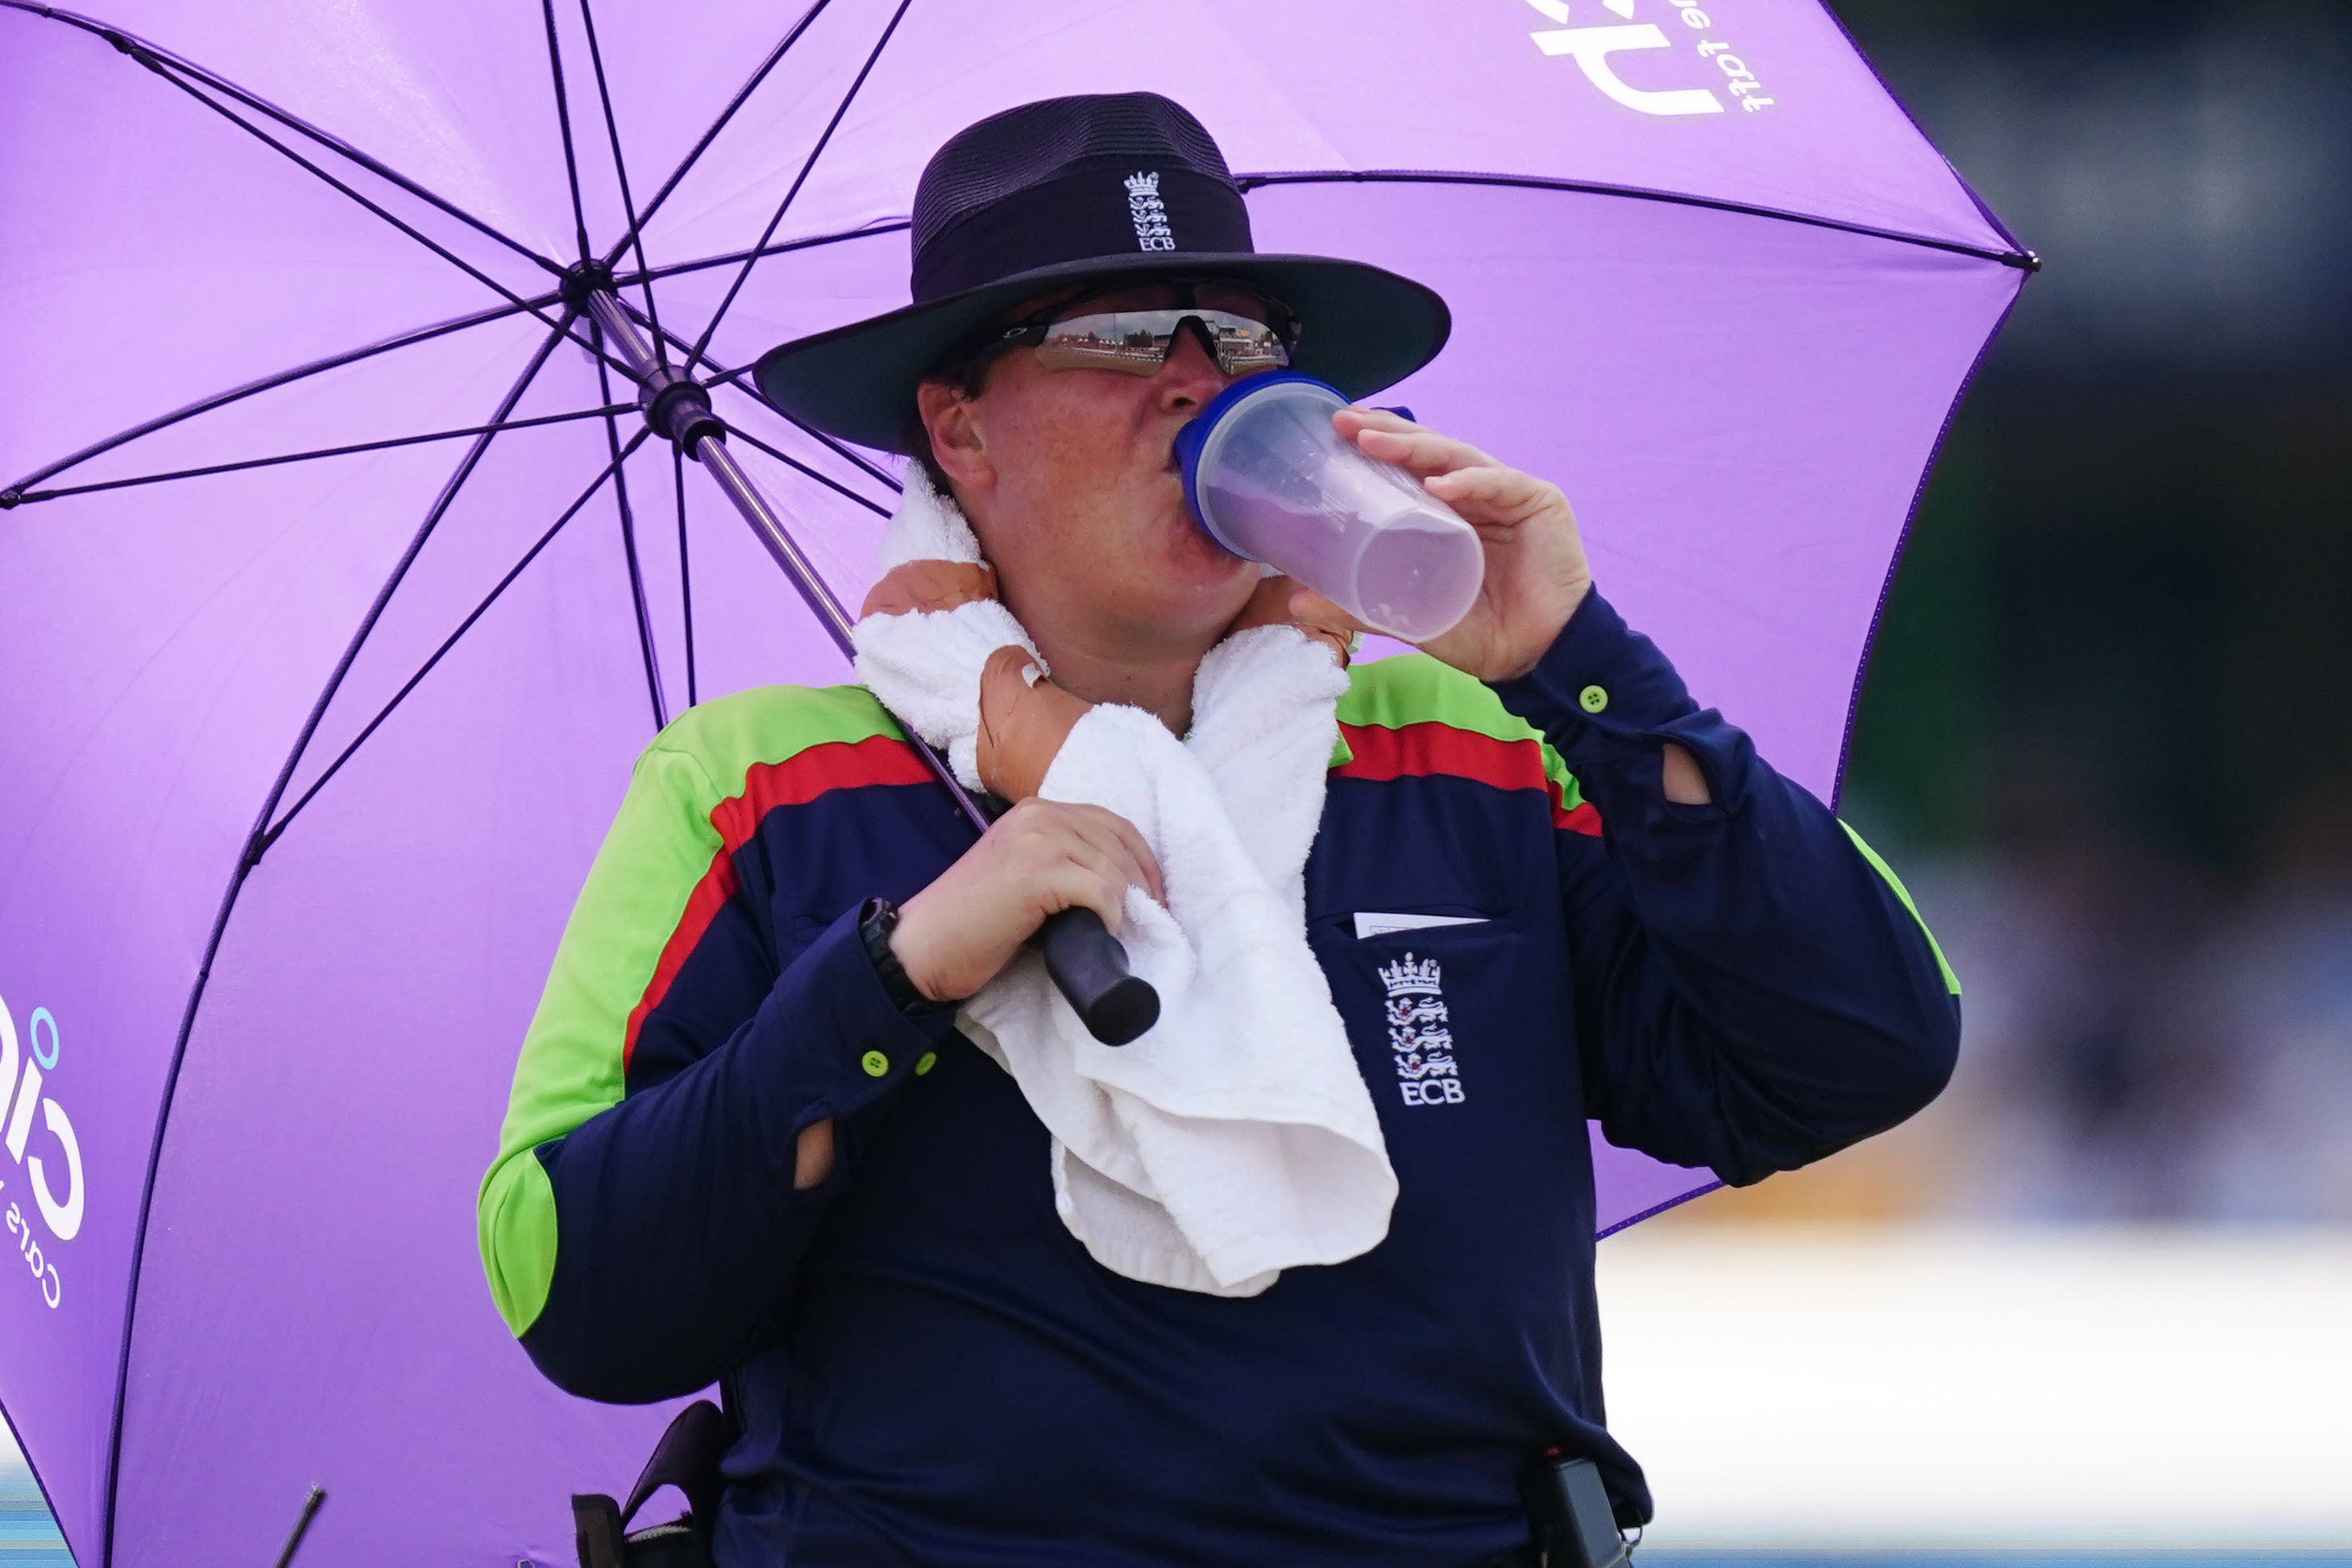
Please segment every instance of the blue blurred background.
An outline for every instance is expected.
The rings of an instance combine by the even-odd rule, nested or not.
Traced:
[[[1914,528],[1871,668],[1842,809],[1900,868],[1966,984],[1964,1061],[1950,1092],[1916,1122],[1805,1173],[1697,1201],[1601,1248],[1612,1423],[1651,1469],[1661,1512],[1639,1559],[1654,1567],[2352,1563],[2352,6],[2300,0],[2227,5],[2162,0],[1843,0],[1839,13],[1937,143],[2045,262],[1989,358],[1948,439]],[[68,1562],[20,1464],[0,1467],[0,1568],[60,1568]]]

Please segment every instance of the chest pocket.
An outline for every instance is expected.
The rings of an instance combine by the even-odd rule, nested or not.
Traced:
[[[1590,1181],[1589,1154],[1570,1007],[1570,984],[1556,910],[1548,907],[1457,923],[1355,935],[1354,911],[1331,913],[1310,922],[1309,934],[1378,1116],[1401,1188],[1390,1234],[1449,1251],[1459,1245],[1476,1251],[1527,1245],[1527,1226],[1547,1226],[1573,1211],[1572,1194]],[[1459,908],[1390,913],[1467,914]]]
[[[1468,1108],[1538,1096],[1558,1110],[1574,1090],[1573,1047],[1564,937],[1554,910],[1548,908],[1483,918],[1453,909],[1377,913],[1449,916],[1448,923],[1392,929],[1376,917],[1359,937],[1358,911],[1328,913],[1310,922],[1309,937],[1384,1124],[1424,1120],[1431,1112],[1491,1125],[1488,1115]]]
[[[1307,871],[1308,931],[1402,1179],[1420,1160],[1459,1168],[1481,1138],[1535,1136],[1537,1128],[1582,1130],[1554,837],[1546,794],[1440,773],[1373,780],[1334,776]]]

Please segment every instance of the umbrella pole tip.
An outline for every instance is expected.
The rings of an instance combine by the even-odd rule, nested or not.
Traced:
[[[288,1568],[301,1544],[327,1494],[321,1486],[313,1484],[309,1489],[293,1530],[278,1561],[276,1568]]]

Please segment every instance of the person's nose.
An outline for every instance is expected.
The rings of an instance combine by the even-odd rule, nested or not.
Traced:
[[[1162,407],[1174,412],[1196,412],[1223,389],[1229,380],[1200,339],[1204,329],[1194,321],[1188,321],[1179,327],[1164,364],[1158,373],[1156,389]]]

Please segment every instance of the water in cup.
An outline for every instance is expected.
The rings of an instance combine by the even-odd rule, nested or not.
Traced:
[[[1368,626],[1407,641],[1427,641],[1454,627],[1474,604],[1484,575],[1483,550],[1475,530],[1403,468],[1371,458],[1334,429],[1330,416],[1348,402],[1334,387],[1296,373],[1272,372],[1234,382],[1178,435],[1177,452],[1192,510],[1213,538],[1233,552],[1267,564],[1316,590]]]

